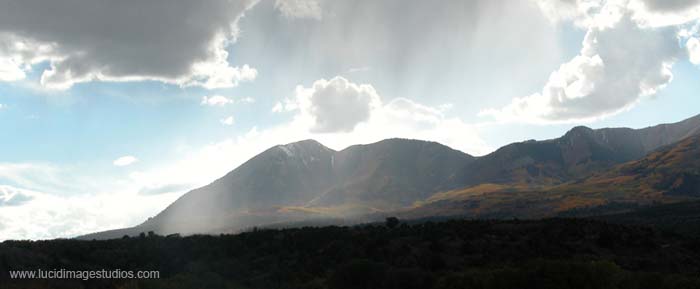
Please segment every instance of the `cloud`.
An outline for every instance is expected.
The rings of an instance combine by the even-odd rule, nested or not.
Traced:
[[[315,81],[311,88],[297,86],[294,98],[288,98],[272,107],[274,112],[295,112],[294,119],[291,124],[285,126],[279,134],[288,136],[281,143],[287,143],[294,139],[303,139],[314,138],[336,148],[341,148],[351,144],[372,142],[394,137],[433,140],[473,154],[486,154],[490,149],[479,136],[475,127],[455,117],[447,117],[445,113],[452,105],[443,105],[436,107],[428,106],[407,98],[394,98],[385,103],[372,85],[353,83],[342,77],[337,76],[329,80],[322,79]],[[460,131],[460,136],[455,136],[454,131]]]
[[[277,113],[287,112],[292,111],[298,109],[298,104],[295,99],[285,98],[284,100],[276,102],[274,106],[272,107],[271,111]]]
[[[527,92],[532,89],[532,81],[541,82],[543,74],[550,73],[552,68],[560,63],[563,49],[559,31],[540,15],[537,5],[529,1],[493,0],[450,1],[386,0],[355,0],[351,1],[319,1],[323,17],[319,20],[287,20],[274,7],[275,1],[263,1],[247,12],[240,24],[244,36],[235,44],[235,55],[240,59],[256,59],[255,66],[265,73],[265,81],[271,81],[270,95],[282,95],[282,88],[297,84],[303,79],[306,86],[311,85],[307,81],[323,77],[329,79],[337,75],[352,79],[372,80],[387,94],[414,99],[443,97],[461,107],[463,115],[473,115],[482,101],[464,97],[464,87],[469,87],[469,95],[490,95],[488,100],[513,97],[512,91]],[[513,49],[526,43],[528,49]],[[505,81],[511,85],[497,85]]]
[[[192,186],[187,184],[164,184],[166,185],[161,185],[145,187],[139,190],[139,195],[155,195],[166,194],[170,193],[183,192],[188,190],[192,188]]]
[[[591,14],[599,11],[603,4],[603,1],[597,0],[590,1],[584,0],[532,0],[537,4],[544,15],[550,20],[554,22],[572,21],[578,25],[583,26],[588,25],[591,17]]]
[[[379,105],[380,101],[376,91],[371,85],[360,85],[353,83],[342,77],[337,76],[329,80],[321,79],[314,82],[311,88],[305,88],[299,85],[296,90],[296,98],[299,108],[314,119],[314,124],[312,131],[321,133],[338,132],[350,132],[360,123],[368,120],[373,109]],[[272,109],[279,111],[279,107]]]
[[[438,124],[444,117],[441,109],[427,106],[420,104],[408,99],[402,98],[397,98],[392,100],[387,104],[385,105],[383,109],[394,117],[400,118],[408,120],[412,120],[415,122],[419,122],[433,124]]]
[[[345,72],[348,73],[354,73],[367,72],[371,70],[372,68],[369,66],[364,66],[360,67],[354,67],[350,68]]]
[[[15,81],[20,80],[25,78],[25,72],[21,69],[20,65],[16,60],[9,58],[4,58],[0,57],[0,81]]]
[[[21,190],[8,186],[0,186],[0,207],[12,206],[16,206],[21,205],[33,199],[31,195],[27,194]]]
[[[166,182],[157,183],[152,180],[142,180],[138,181],[122,176],[106,176],[88,168],[66,165],[58,166],[50,164],[20,163],[0,163],[0,237],[0,241],[8,239],[47,239],[74,236],[99,231],[126,227],[135,225],[154,215],[176,199],[182,191],[187,190],[184,180],[182,190],[176,190],[171,186],[172,191],[167,192],[162,188],[159,194],[155,194],[159,187],[165,187]],[[151,189],[153,194],[145,194]]]
[[[282,110],[293,114],[291,120],[263,129],[255,127],[249,129],[246,133],[233,137],[223,139],[207,145],[194,147],[186,146],[180,151],[181,159],[175,159],[154,166],[133,171],[129,176],[129,183],[140,184],[142,192],[152,188],[169,187],[174,179],[193,188],[205,185],[224,175],[254,156],[273,146],[306,139],[315,139],[332,149],[341,150],[351,145],[372,143],[389,138],[404,138],[436,141],[462,151],[475,155],[483,155],[492,151],[479,134],[478,127],[467,123],[456,117],[446,116],[445,111],[450,106],[433,107],[405,98],[395,98],[384,103],[378,93],[368,84],[353,84],[346,80],[334,79],[338,82],[345,82],[340,87],[354,87],[352,95],[356,95],[358,90],[373,91],[371,111],[365,121],[355,122],[353,130],[337,130],[330,132],[318,132],[316,116],[312,114],[309,94],[303,91],[314,89],[300,87],[296,90],[298,98],[291,98],[280,104]],[[317,82],[326,87],[334,80]]]
[[[639,25],[643,27],[657,27],[677,25],[697,20],[700,10],[700,1],[696,0],[535,0],[545,16],[555,22],[572,21],[581,27],[606,26],[613,24],[620,15],[627,14]]]
[[[244,97],[240,99],[237,101],[244,103],[254,103],[255,101],[255,99],[251,97]]]
[[[214,95],[212,96],[204,96],[201,101],[200,104],[203,106],[223,106],[227,104],[231,104],[235,102],[231,99],[227,97],[220,95]]]
[[[667,12],[676,12],[685,10],[696,7],[700,4],[700,0],[644,0],[642,1],[650,10],[654,11]]]
[[[17,186],[32,190],[55,194],[65,193],[76,194],[93,192],[100,187],[98,183],[102,180],[98,177],[82,178],[71,166],[58,167],[54,165],[41,163],[0,163],[0,184],[5,184]]]
[[[98,2],[87,0],[60,0],[47,2],[39,0],[2,0],[2,6],[13,8],[0,10],[0,80],[11,81],[26,78],[25,72],[42,62],[48,62],[50,67],[41,73],[41,85],[54,89],[66,89],[77,83],[92,81],[122,81],[153,80],[185,86],[201,86],[209,89],[235,86],[242,81],[250,81],[256,77],[258,71],[248,66],[234,67],[228,61],[226,46],[235,41],[238,34],[237,23],[245,11],[255,4],[254,0],[211,0],[204,5],[198,2],[179,0],[174,1],[164,0]]]
[[[697,38],[690,38],[687,42],[686,46],[687,46],[688,51],[689,55],[689,59],[693,64],[700,65],[700,40]]]
[[[116,166],[121,167],[128,166],[138,161],[138,160],[136,157],[132,156],[123,156],[113,161],[113,165]]]
[[[176,179],[169,177],[168,182],[149,180],[137,180],[120,176],[104,176],[92,170],[84,171],[86,168],[71,167],[70,165],[59,166],[48,164],[18,163],[0,163],[0,241],[8,239],[46,239],[75,236],[98,231],[120,228],[136,225],[158,212],[174,201],[183,191],[188,189],[185,181],[180,182],[182,187],[176,190],[175,186],[166,186]]]
[[[319,20],[322,19],[322,9],[321,4],[319,0],[276,0],[274,6],[281,14],[287,18],[293,19],[297,18],[302,19],[306,18]]]
[[[644,0],[640,2],[643,2],[648,9],[652,11],[677,13],[683,11],[690,9],[695,8],[700,5],[700,0]]]
[[[240,103],[254,103],[255,99],[248,97],[243,97],[239,99],[235,100],[232,98],[220,95],[214,95],[210,96],[203,96],[201,100],[200,105],[205,106],[224,106],[229,104]]]
[[[59,56],[54,53],[55,45],[48,43],[41,43],[37,41],[18,36],[12,33],[4,32],[0,24],[0,81],[16,81],[24,79],[28,70],[30,70],[32,65],[47,61],[51,58],[56,58]]]
[[[235,120],[233,116],[230,116],[220,120],[220,123],[227,126],[232,126],[235,122]]]
[[[679,46],[678,27],[661,27],[649,28],[642,25],[632,18],[632,12],[626,10],[627,6],[608,3],[595,10],[602,15],[592,13],[589,17],[587,32],[580,53],[551,74],[542,91],[528,96],[513,99],[511,103],[500,109],[487,109],[480,112],[481,116],[490,116],[502,121],[524,121],[534,123],[580,122],[592,121],[621,112],[632,107],[644,97],[653,95],[670,83],[673,77],[671,71],[672,65],[687,53]],[[570,1],[563,5],[573,5]]]
[[[665,26],[678,25],[693,21],[700,19],[700,0],[630,0],[627,8],[633,12],[633,18],[642,26],[658,27]]]
[[[114,229],[132,226],[144,221],[146,217],[154,215],[154,210],[160,209],[177,198],[176,194],[162,194],[145,196],[124,191],[116,192],[100,192],[89,195],[67,196],[58,196],[42,192],[4,185],[0,185],[0,203],[8,197],[11,204],[0,205],[0,241],[11,239],[43,239],[66,238],[108,229]]]

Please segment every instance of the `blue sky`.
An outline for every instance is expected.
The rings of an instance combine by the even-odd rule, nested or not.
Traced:
[[[0,236],[7,238],[55,238],[138,224],[190,189],[206,184],[272,145],[313,138],[335,149],[395,137],[434,140],[474,155],[482,155],[510,142],[558,137],[574,126],[637,128],[684,119],[700,113],[700,81],[697,6],[691,3],[662,11],[653,0],[505,1],[347,1],[291,0],[235,1],[213,0],[194,10],[184,1],[150,0],[148,5],[124,2],[108,8],[93,3],[75,6],[75,2],[55,1],[55,15],[44,15],[41,1],[0,1],[0,5],[16,5],[0,14],[0,118]],[[118,17],[130,11],[141,11],[142,16]],[[26,18],[45,19],[46,25],[27,22]],[[86,14],[85,9],[97,17],[70,16]],[[173,21],[173,14],[190,20]]]

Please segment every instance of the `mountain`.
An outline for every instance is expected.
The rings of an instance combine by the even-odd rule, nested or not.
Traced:
[[[664,124],[637,130],[628,128],[605,128],[596,130],[585,127],[575,127],[560,138],[542,141],[529,141],[511,144],[503,147],[492,153],[465,165],[457,174],[456,187],[467,187],[485,183],[505,184],[548,185],[561,183],[586,177],[598,171],[629,161],[638,159],[662,146],[674,143],[690,136],[700,134],[700,115],[672,124]]]
[[[353,146],[339,152],[335,156],[335,165],[333,171],[336,182],[307,204],[314,206],[336,206],[350,203],[355,204],[363,204],[381,208],[388,208],[408,205],[418,200],[422,200],[434,193],[450,187],[454,172],[463,165],[473,161],[474,157],[434,142],[399,139],[389,139],[374,144]]]
[[[614,187],[636,192],[642,197],[649,198],[665,196],[682,197],[700,197],[700,135],[693,135],[674,144],[662,147],[639,160],[623,164],[605,172],[601,172],[581,182],[576,183],[571,186],[586,186],[599,188]]]
[[[271,147],[209,185],[188,192],[157,215],[136,227],[90,235],[86,238],[112,238],[152,231],[162,234],[179,233],[183,234],[233,232],[250,227],[286,223],[296,223],[311,219],[324,219],[361,221],[372,220],[387,214],[401,214],[408,217],[459,214],[481,217],[504,217],[515,216],[536,217],[551,216],[571,210],[607,205],[611,202],[641,203],[678,198],[694,198],[699,164],[687,162],[698,158],[692,148],[700,133],[700,115],[674,124],[665,124],[642,129],[617,128],[593,129],[577,126],[558,139],[513,143],[483,157],[474,157],[435,142],[401,139],[388,139],[372,144],[352,146],[340,151],[330,149],[315,141],[309,140]],[[668,154],[680,156],[677,163],[671,163]],[[617,181],[646,178],[642,181],[622,183]],[[674,166],[663,176],[664,165]]]
[[[661,147],[642,158],[596,172],[588,177],[560,184],[531,186],[516,183],[506,184],[483,184],[436,194],[424,201],[418,203],[412,208],[402,211],[403,216],[413,218],[440,215],[459,215],[482,218],[535,218],[559,216],[563,214],[567,216],[579,216],[621,213],[643,206],[691,201],[700,199],[700,134],[695,134],[676,143]]]
[[[177,233],[203,233],[242,229],[248,227],[298,220],[321,215],[328,217],[355,215],[377,211],[393,210],[410,204],[450,187],[449,182],[459,167],[474,160],[472,156],[434,142],[402,139],[388,139],[373,144],[352,146],[340,151],[334,151],[313,140],[309,140],[273,147],[256,156],[221,178],[206,186],[188,192],[157,215],[136,228],[109,232],[110,237],[120,237],[126,234],[131,235],[146,231],[154,231],[162,234]]]

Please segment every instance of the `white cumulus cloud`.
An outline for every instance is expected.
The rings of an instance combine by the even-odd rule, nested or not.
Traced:
[[[583,0],[571,1],[542,1],[544,13],[561,13],[552,17],[567,18],[574,18],[587,29],[580,53],[551,74],[542,91],[528,96],[515,98],[511,103],[502,108],[481,110],[480,115],[493,117],[502,121],[524,121],[533,123],[580,122],[591,121],[623,111],[632,107],[644,97],[653,95],[670,83],[673,77],[671,70],[674,63],[685,56],[686,52],[679,44],[678,27],[672,26],[653,27],[649,26],[651,18],[635,18],[634,1],[587,1]],[[561,11],[550,7],[564,7]]]
[[[436,141],[466,152],[479,155],[487,153],[491,150],[479,136],[477,128],[456,117],[447,117],[444,112],[449,109],[451,105],[443,105],[436,107],[428,106],[407,98],[397,97],[384,102],[379,94],[371,84],[358,84],[339,76],[330,80],[318,79],[309,89],[298,85],[294,98],[288,98],[272,107],[274,112],[295,112],[293,122],[271,130],[284,138],[277,138],[281,144],[295,140],[313,138],[333,147],[339,148],[358,143],[367,143],[393,137],[419,139]],[[453,132],[460,131],[459,135]]]
[[[119,167],[128,166],[138,161],[138,160],[136,157],[132,156],[123,156],[113,161],[113,165]]]
[[[350,132],[360,123],[367,121],[370,117],[371,112],[381,103],[378,95],[374,88],[370,85],[358,84],[353,83],[342,77],[338,76],[328,80],[322,79],[315,81],[311,88],[305,88],[299,85],[296,90],[296,100],[303,113],[306,113],[314,119],[313,131],[322,133],[333,132]],[[276,106],[272,111],[278,111],[282,108]]]

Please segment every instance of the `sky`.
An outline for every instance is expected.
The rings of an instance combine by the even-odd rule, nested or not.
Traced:
[[[334,149],[396,137],[435,141],[476,156],[484,155],[511,142],[558,137],[574,126],[638,128],[681,120],[700,113],[700,0],[492,0],[448,1],[406,0],[103,0],[0,0],[0,240],[65,238],[102,230],[137,225],[160,211],[184,193],[219,178],[253,156],[274,145],[313,138]]]

